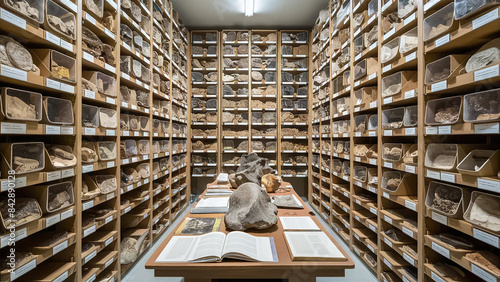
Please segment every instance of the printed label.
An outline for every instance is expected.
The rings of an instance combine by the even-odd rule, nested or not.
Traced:
[[[484,124],[474,124],[474,130],[476,134],[496,134],[500,133],[500,123],[486,123]]]
[[[495,66],[490,67],[480,70],[474,72],[474,81],[480,81],[486,79],[492,78],[498,76],[499,76],[499,65],[495,65]]]
[[[451,126],[440,126],[439,125],[438,130],[439,135],[450,135],[452,132]]]
[[[6,10],[2,8],[1,10],[0,8],[0,18],[22,29],[26,29],[26,20],[23,19]]]
[[[432,216],[431,216],[433,220],[440,223],[444,225],[447,225],[447,219],[449,219],[445,216],[435,212],[432,212]]]
[[[473,229],[473,237],[475,238],[491,245],[498,248],[499,246],[499,237],[493,235],[478,229],[474,228]]]
[[[434,92],[443,90],[447,89],[447,81],[445,80],[437,83],[432,84],[431,87],[431,91]]]
[[[455,183],[455,176],[456,175],[452,174],[441,172],[441,180],[446,181],[451,183]]]
[[[7,77],[18,80],[23,81],[27,81],[27,72],[22,70],[21,70],[8,66],[2,64],[0,69],[1,73],[1,75]]]
[[[1,122],[0,131],[4,134],[26,134],[27,128],[26,130],[27,127],[25,123],[17,123]]]
[[[447,43],[449,43],[450,39],[450,35],[448,34],[447,34],[443,36],[437,39],[436,39],[435,43],[435,47],[438,47],[443,45]]]
[[[445,257],[449,259],[450,259],[450,251],[444,247],[434,242],[432,242],[432,249],[440,254]]]
[[[46,176],[47,180],[47,182],[48,182],[60,179],[61,177],[61,171],[54,171],[52,172],[47,172]]]
[[[478,28],[491,22],[492,21],[497,19],[499,15],[498,13],[498,9],[495,9],[488,13],[472,21],[473,30],[477,29]]]
[[[60,220],[60,214],[58,214],[53,216],[52,216],[46,219],[45,224],[46,222],[46,227],[52,226],[53,225],[59,222],[60,222],[61,218]]]
[[[66,242],[63,242],[57,245],[53,248],[53,255],[54,255],[67,248],[68,246],[68,241],[64,241]]]

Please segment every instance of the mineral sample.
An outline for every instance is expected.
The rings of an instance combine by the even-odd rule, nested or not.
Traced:
[[[40,210],[36,200],[31,198],[20,198],[16,197],[15,206],[15,210],[12,214],[10,211],[10,207],[13,205],[5,198],[0,199],[0,214],[2,217],[4,226],[20,226],[22,225],[40,218],[42,214]]]
[[[481,266],[485,269],[489,270],[491,272],[496,276],[500,276],[500,258],[495,254],[491,252],[487,251],[481,251],[483,250],[472,253],[469,253],[464,256],[470,261],[476,264]]]
[[[40,13],[39,9],[37,7],[33,7],[33,4],[38,3],[35,1],[17,0],[7,0],[5,4],[27,17],[34,20],[39,21],[40,19],[39,17]]]
[[[272,196],[273,204],[277,206],[279,208],[296,208],[301,209],[304,207],[297,203],[293,195],[285,195],[281,196]]]
[[[67,188],[69,188],[72,186],[63,187],[59,187],[58,185],[58,187],[51,189],[49,189],[48,198],[49,201],[48,206],[48,211],[51,212],[70,206],[73,203],[72,196],[69,194],[73,192]]]
[[[71,167],[76,165],[77,164],[77,160],[76,156],[72,153],[71,149],[72,148],[68,146],[56,145],[51,147],[47,150],[52,163],[56,168]]]
[[[271,199],[267,193],[260,188],[260,186],[254,183],[245,183],[238,188],[231,196],[229,200],[229,208],[224,218],[226,227],[233,230],[242,231],[252,228],[259,229],[266,229],[276,224],[278,220],[277,214],[278,209],[275,205],[271,203]]]
[[[74,19],[69,17],[66,21],[64,21],[60,18],[54,15],[47,14],[47,18],[48,22],[54,29],[71,38],[75,38],[75,30],[76,28]]]
[[[28,158],[24,158],[19,156],[15,156],[13,162],[13,167],[16,173],[25,173],[38,169],[40,165],[39,161],[34,159]]]
[[[273,193],[277,191],[279,189],[280,185],[280,181],[278,177],[276,175],[272,174],[265,174],[267,175],[263,175],[261,181],[265,188],[268,193]]]
[[[492,47],[476,53],[470,57],[466,64],[466,72],[472,72],[486,67],[490,65],[496,64],[500,62],[500,49],[497,47]]]
[[[237,170],[234,176],[236,186],[232,186],[236,188],[245,183],[250,182],[261,185],[261,179],[264,174],[269,174],[274,173],[274,170],[268,166],[268,159],[264,158],[260,158],[255,152],[251,154],[242,156],[239,163],[240,165]]]
[[[139,242],[135,239],[130,237],[126,237],[121,241],[120,250],[121,254],[120,255],[120,262],[122,265],[125,264],[129,264],[135,261],[137,258],[139,250]]]
[[[6,95],[6,113],[7,117],[13,119],[36,120],[37,118],[36,106],[32,104],[27,104],[22,100],[15,96]]]
[[[479,194],[472,204],[469,216],[470,221],[477,225],[490,230],[494,232],[500,232],[500,201],[495,197],[490,197],[484,194]]]

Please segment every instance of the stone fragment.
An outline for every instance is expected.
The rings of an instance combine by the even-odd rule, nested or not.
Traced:
[[[5,44],[6,52],[7,56],[12,65],[17,68],[29,72],[37,70],[37,67],[33,64],[33,60],[30,52],[23,46],[14,40],[10,40]]]
[[[42,213],[38,205],[36,200],[32,198],[24,198],[16,197],[15,206],[15,211],[13,212],[10,211],[11,204],[7,197],[0,200],[0,214],[2,217],[4,226],[19,226],[35,220],[41,217]]]
[[[277,206],[279,208],[292,208],[301,209],[304,207],[297,203],[293,195],[285,195],[281,196],[272,196],[273,204]]]
[[[249,50],[248,45],[241,45],[236,49],[238,50],[238,54],[245,55],[249,53]]]
[[[223,37],[224,41],[236,41],[236,32],[232,31],[226,33],[225,32]]]
[[[450,105],[448,105],[444,107],[437,109],[435,116],[435,121],[439,123],[454,123],[458,120],[460,111],[460,105],[454,104]]]
[[[15,96],[6,95],[6,113],[7,117],[13,119],[36,120],[37,118],[36,106],[32,104],[29,105],[19,98]]]
[[[63,191],[57,192],[53,191],[49,191],[49,197],[48,195],[49,202],[49,206],[48,211],[50,212],[69,206],[70,204],[71,197],[68,191]]]
[[[474,248],[474,245],[466,239],[449,234],[445,233],[441,234],[435,235],[431,235],[434,239],[438,240],[443,243],[454,249],[471,250]]]
[[[280,185],[280,181],[278,177],[276,175],[272,174],[265,174],[267,175],[263,175],[261,181],[265,188],[268,193],[273,193],[277,191],[279,189]]]
[[[466,72],[472,72],[486,67],[490,65],[496,64],[500,62],[500,49],[496,47],[493,47],[476,53],[470,57],[466,64]]]
[[[112,176],[98,176],[97,179],[97,184],[101,192],[101,194],[108,194],[113,192],[116,191],[117,187],[117,184],[116,177]]]
[[[60,18],[54,15],[47,15],[47,20],[49,24],[54,29],[71,38],[74,38],[75,34],[75,28],[76,28],[74,20],[70,18],[66,22],[64,21]]]
[[[500,232],[500,202],[497,197],[490,197],[484,194],[479,194],[472,204],[472,205],[469,217],[471,222],[494,232]]]
[[[51,147],[47,150],[52,163],[56,168],[71,167],[76,165],[77,164],[77,160],[76,156],[72,154],[71,147],[68,146],[56,145]]]
[[[261,72],[256,71],[252,71],[251,76],[252,74],[252,80],[254,81],[258,81],[258,82],[262,81],[263,77]]]
[[[470,261],[474,263],[483,267],[483,268],[488,270],[496,276],[500,276],[500,258],[495,254],[491,252],[481,250],[476,252],[466,254],[465,257]]]
[[[125,264],[129,264],[133,262],[137,259],[139,249],[138,242],[136,239],[130,237],[126,237],[121,241],[120,250],[120,262],[122,265]]]
[[[229,208],[224,218],[225,222],[227,228],[238,231],[244,231],[252,228],[261,230],[266,229],[276,224],[278,219],[277,215],[278,209],[275,205],[271,203],[271,199],[264,190],[261,189],[260,186],[254,183],[245,183],[238,188],[231,196],[229,200]]]
[[[85,0],[85,4],[88,9],[94,14],[100,18],[103,16],[103,11],[100,9],[103,7],[99,7],[95,1],[93,0]]]
[[[37,7],[33,7],[32,4],[38,3],[35,1],[31,1],[29,2],[25,0],[7,0],[5,4],[17,11],[23,15],[31,19],[38,21],[40,20],[40,11]]]
[[[25,173],[38,169],[40,165],[39,161],[34,159],[29,158],[25,158],[18,156],[14,156],[13,165],[13,167],[16,173]]]

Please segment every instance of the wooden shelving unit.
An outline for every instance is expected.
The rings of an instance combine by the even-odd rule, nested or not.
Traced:
[[[139,256],[143,254],[187,205],[190,199],[190,168],[188,164],[190,141],[189,115],[190,105],[190,49],[189,35],[169,1],[131,1],[140,9],[140,18],[111,0],[103,1],[102,13],[113,25],[103,24],[102,16],[93,12],[81,2],[61,1],[47,1],[65,10],[67,16],[74,16],[76,29],[74,40],[49,29],[43,28],[2,7],[1,33],[12,37],[28,49],[41,69],[46,67],[40,62],[42,54],[33,50],[43,48],[58,51],[72,60],[73,82],[55,79],[42,70],[38,76],[3,65],[0,75],[2,87],[42,93],[43,97],[62,99],[71,104],[72,114],[70,123],[51,122],[50,118],[39,123],[2,119],[0,140],[1,144],[24,142],[42,142],[46,145],[70,145],[77,159],[77,166],[54,169],[45,151],[45,168],[41,171],[16,175],[16,195],[34,196],[34,185],[52,185],[69,181],[73,186],[74,204],[54,213],[46,213],[39,219],[16,228],[17,255],[30,251],[34,256],[18,267],[15,275],[2,271],[2,281],[90,281],[107,277],[120,281],[134,263],[120,264],[120,244],[127,236],[141,241]],[[82,197],[83,182],[92,190],[103,178],[114,179],[118,190],[91,199]],[[94,56],[87,48],[82,36],[83,31],[90,31],[105,44],[109,45],[112,53],[102,57]],[[53,246],[41,248],[42,239],[61,231],[67,231],[66,237]],[[7,197],[9,164],[2,160],[2,196]],[[90,146],[99,156],[95,162],[82,162],[82,148]],[[115,125],[96,122],[99,115],[116,116]],[[3,230],[1,249],[7,252],[10,234]],[[106,147],[117,154],[114,158],[104,158],[99,147]],[[82,79],[98,84],[95,91],[86,87],[88,83]],[[61,114],[69,113],[69,108],[60,107]],[[7,92],[2,92],[2,102],[6,99]],[[128,97],[131,91],[137,96],[132,99]],[[132,171],[143,169],[140,176]],[[41,107],[36,110],[45,115]],[[133,64],[141,67],[132,70]],[[126,59],[131,63],[127,69]]]
[[[453,13],[442,12],[453,1],[429,1],[412,8],[405,7],[406,1],[330,1],[328,21],[316,24],[311,35],[312,63],[311,83],[316,82],[310,109],[313,114],[312,133],[309,137],[312,143],[311,182],[309,188],[309,202],[374,272],[382,282],[387,274],[404,281],[450,281],[437,270],[435,263],[447,263],[464,271],[464,280],[482,279],[496,282],[499,278],[479,264],[471,262],[464,257],[467,252],[457,253],[433,239],[429,235],[449,233],[472,242],[475,250],[498,251],[498,234],[467,221],[460,215],[456,218],[432,211],[426,204],[426,197],[433,196],[431,185],[453,185],[494,196],[500,192],[496,170],[479,176],[458,171],[456,167],[472,149],[498,150],[498,120],[479,123],[464,119],[464,112],[475,111],[465,107],[465,95],[495,89],[499,78],[496,64],[466,74],[461,60],[467,59],[486,43],[498,37],[498,6],[492,5],[463,19],[454,19],[450,27],[428,40],[426,24],[434,14],[434,27]],[[443,144],[457,144],[461,151],[452,169],[439,169],[426,162],[426,158],[432,158],[431,150],[444,150]],[[436,108],[445,105],[440,99],[453,99],[461,105],[459,121],[447,124],[433,121]],[[449,69],[453,70],[449,77],[426,84],[426,70],[434,61],[454,54]],[[405,244],[393,240],[388,234],[389,230],[399,233]],[[387,186],[387,180],[397,177],[403,179],[398,186]],[[388,153],[401,150],[397,156]],[[351,149],[345,151],[347,143]],[[469,206],[468,198],[464,210]]]

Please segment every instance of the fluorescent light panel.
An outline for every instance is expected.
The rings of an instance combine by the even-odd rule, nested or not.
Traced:
[[[254,0],[245,0],[245,16],[249,17],[253,16],[254,12]]]

